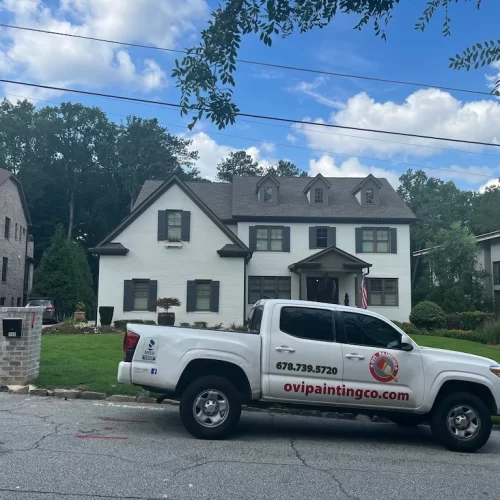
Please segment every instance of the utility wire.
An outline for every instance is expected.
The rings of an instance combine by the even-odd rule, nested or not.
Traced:
[[[239,136],[220,132],[211,131],[209,135],[217,135],[225,137],[229,137],[242,140],[252,141],[258,143],[264,143],[271,144],[278,146],[323,153],[329,154],[335,156],[354,157],[367,160],[388,163],[427,170],[427,169],[459,174],[461,175],[474,176],[490,179],[496,175],[489,175],[444,168],[419,165],[411,163],[392,160],[386,160],[379,158],[360,156],[356,154],[339,153],[334,151],[313,148],[282,143],[274,141]],[[20,98],[33,100],[50,104],[57,105],[57,103],[40,99],[30,98],[15,94],[8,93],[7,95]],[[160,125],[188,130],[186,126],[163,122],[159,122]],[[106,111],[106,114],[124,118],[128,116]],[[253,123],[260,123],[258,122],[250,122]]]
[[[380,130],[365,128],[312,122],[304,120],[293,119],[239,112],[237,116],[247,117],[289,123],[303,124],[330,128],[352,130],[369,132],[390,135],[394,135],[450,142],[461,143],[494,147],[500,147],[500,144],[490,143],[460,139],[440,137],[392,131]],[[17,81],[4,79],[0,79],[0,82],[11,84],[64,92],[70,92],[85,95],[89,95],[114,99],[118,99],[131,102],[138,102],[154,104],[176,108],[183,108],[178,104],[161,101],[138,98],[95,92],[59,87]]]
[[[360,75],[349,74],[337,72],[285,65],[265,62],[243,59],[236,59],[237,62],[245,64],[252,65],[310,73],[332,76],[396,84],[410,86],[428,88],[435,88],[446,91],[466,93],[488,96],[495,95],[494,91],[490,92],[429,84],[425,83],[396,80]],[[25,31],[54,35],[114,44],[136,48],[156,50],[181,54],[185,54],[188,52],[183,50],[160,47],[152,45],[132,43],[101,38],[40,29],[2,23],[0,23],[0,27]]]

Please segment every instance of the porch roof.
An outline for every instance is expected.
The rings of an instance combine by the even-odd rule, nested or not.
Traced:
[[[317,269],[321,270],[325,268],[325,260],[330,256],[336,256],[335,263],[336,267],[344,268],[347,271],[353,271],[371,267],[372,265],[344,251],[333,245],[332,245],[302,260],[287,266],[293,272],[297,272],[302,269]]]

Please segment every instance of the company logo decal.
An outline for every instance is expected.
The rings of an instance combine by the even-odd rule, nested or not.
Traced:
[[[386,383],[387,382],[398,382],[397,375],[398,375],[399,367],[397,360],[392,354],[384,351],[381,351],[374,354],[370,360],[369,368],[372,375],[377,381]]]

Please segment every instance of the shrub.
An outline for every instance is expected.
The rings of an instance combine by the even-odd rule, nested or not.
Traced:
[[[125,320],[118,320],[114,321],[114,326],[122,331],[126,331],[126,325],[129,323],[135,324],[156,325],[156,322],[151,320],[133,319],[127,320],[129,319]]]
[[[431,330],[421,330],[413,332],[412,335],[430,335],[440,337],[453,338],[455,339],[472,341],[481,343],[485,344],[489,343],[486,337],[481,331],[456,330],[452,330],[442,329],[430,331]]]
[[[441,307],[434,303],[429,301],[424,301],[417,304],[412,310],[410,316],[410,320],[417,328],[428,329],[430,330],[444,327],[446,322],[446,317],[444,312]]]
[[[238,325],[234,323],[233,323],[229,326],[229,330],[232,330],[238,332],[246,332],[248,331],[248,327],[244,325]]]
[[[459,330],[461,327],[461,319],[459,314],[457,313],[450,313],[452,314],[447,314],[446,317],[445,328],[449,330]]]
[[[469,311],[459,313],[460,321],[460,328],[464,330],[477,330],[481,328],[486,322],[488,320],[494,319],[494,315],[490,313],[476,311],[474,312]]]
[[[100,322],[102,326],[107,326],[111,325],[114,311],[114,307],[112,306],[100,306],[99,309]]]
[[[481,335],[485,338],[488,344],[497,345],[500,343],[500,321],[487,321],[483,326],[480,331]]]
[[[205,328],[205,330],[208,326],[207,322],[201,321],[197,321],[199,322],[194,322],[193,327],[194,325],[194,328],[202,329]]]
[[[177,307],[181,305],[181,303],[178,298],[170,297],[172,298],[161,298],[157,300],[154,304],[156,306],[168,312],[170,308],[175,307]]]
[[[75,322],[71,323],[65,322],[58,325],[44,329],[42,333],[44,335],[67,334],[87,334],[85,335],[120,333],[121,330],[115,327],[107,326],[101,326],[97,327],[89,324],[85,322]]]
[[[180,327],[184,328],[188,328],[190,327],[190,323],[186,322],[182,322],[181,324],[180,322]]]

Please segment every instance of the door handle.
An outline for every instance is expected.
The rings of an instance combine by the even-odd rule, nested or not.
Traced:
[[[366,358],[364,356],[353,353],[349,354],[347,354],[346,353],[345,358],[353,360],[362,360]]]
[[[291,348],[287,346],[277,346],[279,347],[275,347],[275,350],[279,352],[291,352],[289,353],[295,352],[295,349]]]

